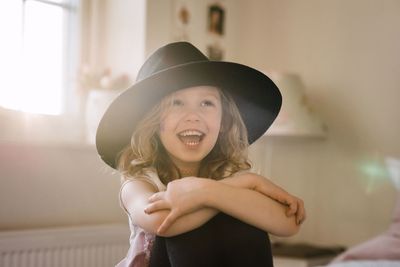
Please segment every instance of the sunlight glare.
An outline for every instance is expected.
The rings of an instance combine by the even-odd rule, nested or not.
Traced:
[[[7,23],[13,30],[9,33],[12,37],[6,50],[9,54],[4,65],[10,74],[6,83],[6,86],[2,88],[0,103],[3,107],[27,112],[56,115],[61,113],[62,109],[62,96],[63,46],[63,11],[60,7],[49,5],[34,1],[27,1],[25,4],[25,16],[22,21],[21,13],[21,7],[11,3],[20,1],[9,1],[4,8],[11,11],[18,19],[10,19]]]
[[[387,170],[386,166],[379,161],[377,160],[365,160],[360,163],[359,168],[360,172],[366,177],[365,183],[366,181],[366,193],[370,193],[374,191],[378,186],[384,182],[386,182],[389,176],[388,170]]]

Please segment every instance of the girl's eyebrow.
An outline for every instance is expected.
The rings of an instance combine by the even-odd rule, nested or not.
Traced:
[[[216,99],[217,100],[221,99],[220,98],[218,95],[210,93],[208,93],[203,96],[205,97],[212,97]]]

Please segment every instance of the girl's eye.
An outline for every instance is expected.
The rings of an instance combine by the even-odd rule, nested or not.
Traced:
[[[205,100],[201,102],[201,106],[205,107],[206,106],[215,106],[215,105],[212,101],[208,100]]]
[[[178,99],[174,99],[172,102],[172,106],[183,106],[183,101],[182,101]]]

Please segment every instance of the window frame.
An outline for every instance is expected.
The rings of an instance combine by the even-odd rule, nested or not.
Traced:
[[[81,0],[69,0],[61,2],[57,2],[45,0],[20,0],[22,8],[22,19],[25,20],[25,4],[31,1],[40,2],[46,4],[59,6],[66,10],[64,20],[63,39],[64,47],[63,51],[62,98],[62,107],[60,115],[51,115],[31,113],[7,108],[0,106],[0,128],[6,129],[0,133],[0,142],[34,143],[45,144],[84,144],[86,143],[83,137],[85,132],[85,116],[81,116],[84,109],[84,99],[78,90],[78,67],[80,62],[81,50],[81,19],[80,15]],[[21,30],[24,31],[24,21],[22,21]]]

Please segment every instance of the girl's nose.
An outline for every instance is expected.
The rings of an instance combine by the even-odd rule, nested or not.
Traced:
[[[185,121],[189,121],[194,122],[200,121],[200,117],[197,111],[193,109],[189,109],[191,110],[187,110],[185,115],[184,118]]]

